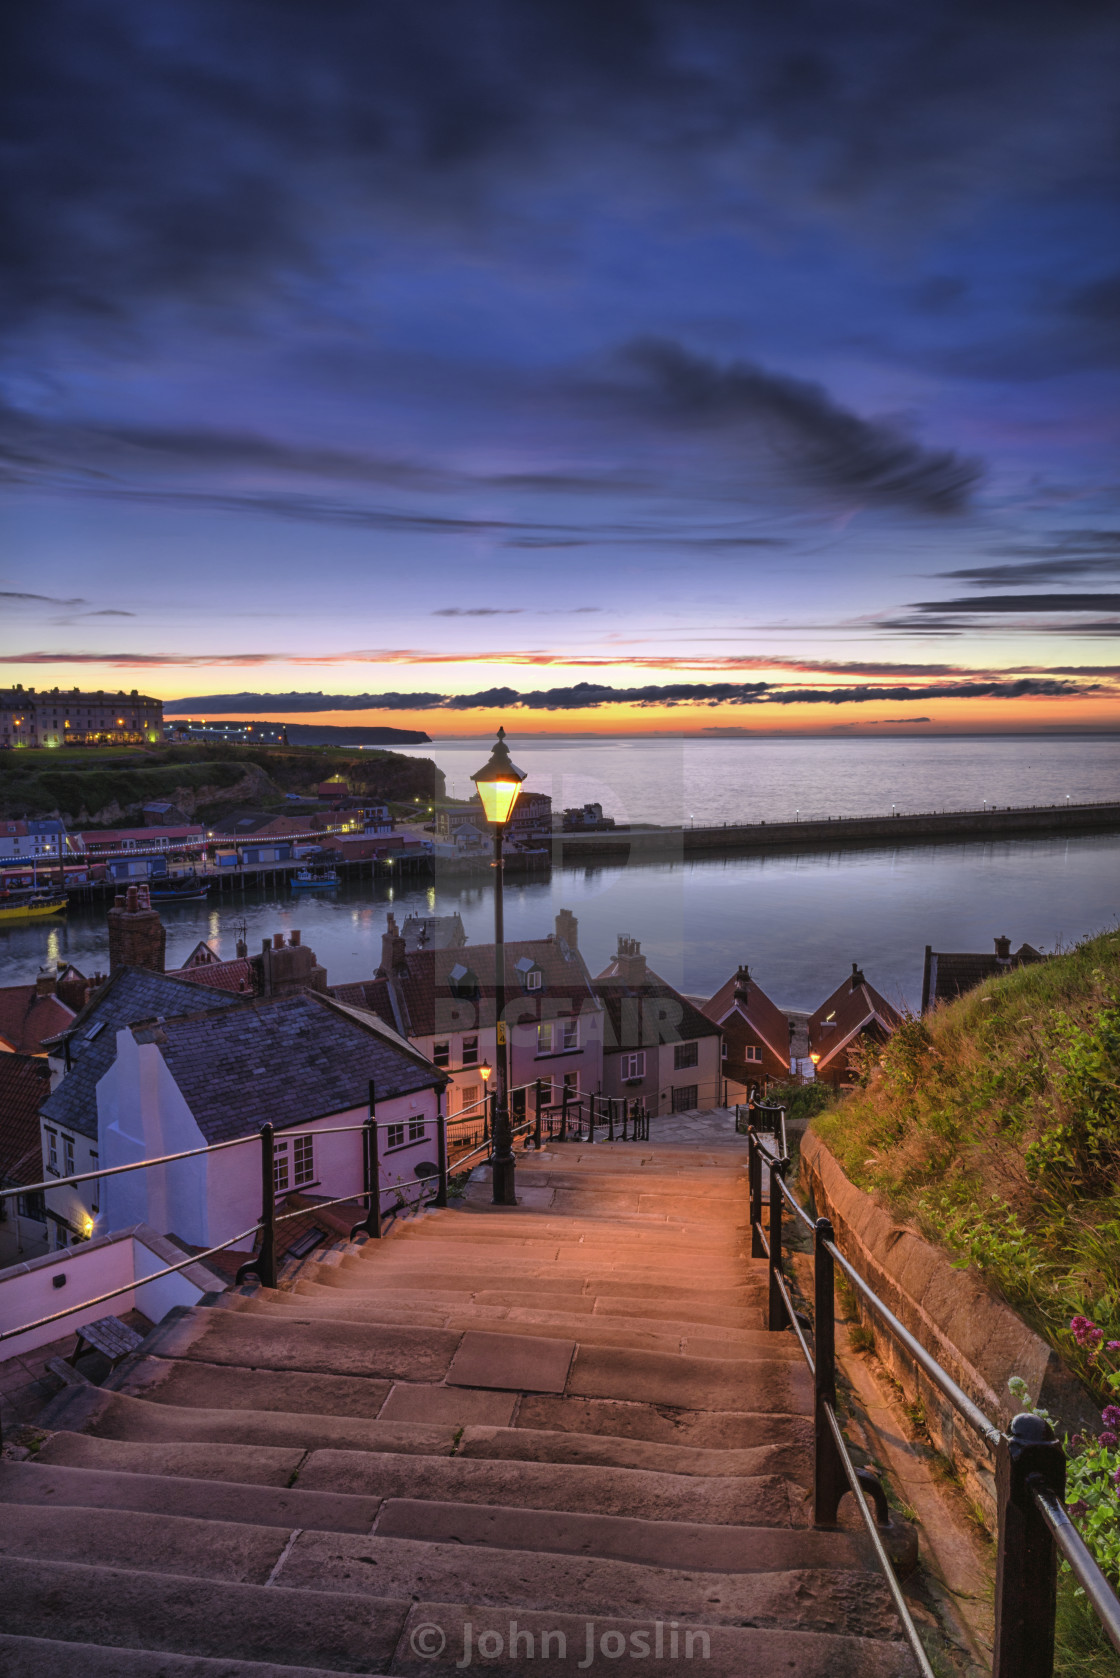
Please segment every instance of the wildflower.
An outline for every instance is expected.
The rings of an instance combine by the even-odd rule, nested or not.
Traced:
[[[1107,1405],[1102,1412],[1102,1420],[1106,1428],[1116,1431],[1120,1429],[1120,1408],[1115,1405]]]
[[[1118,1469],[1113,1472],[1112,1478],[1113,1484],[1120,1487],[1120,1469]]]
[[[1110,1430],[1104,1430],[1098,1436],[1098,1443],[1107,1448],[1114,1448],[1118,1442],[1118,1435]]]
[[[1099,1350],[1104,1337],[1103,1331],[1090,1319],[1082,1315],[1075,1315],[1070,1321],[1070,1327],[1079,1348],[1089,1350],[1092,1354]]]
[[[1088,1512],[1088,1504],[1083,1500],[1079,1500],[1068,1506],[1070,1515],[1075,1519],[1082,1519]]]

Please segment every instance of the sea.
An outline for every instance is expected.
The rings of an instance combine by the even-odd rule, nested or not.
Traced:
[[[1050,951],[1120,924],[1120,835],[1090,834],[1070,837],[1007,839],[635,865],[580,865],[506,879],[506,937],[541,937],[564,906],[578,915],[580,947],[593,973],[605,966],[622,935],[638,939],[654,970],[689,995],[708,996],[743,962],[780,1007],[815,1009],[857,961],[877,988],[898,1007],[918,1008],[924,949],[987,950],[999,934]],[[618,820],[678,824],[970,808],[1120,799],[1120,736],[817,739],[510,736],[509,746],[530,787],[552,793],[555,808],[595,801]],[[240,935],[257,951],[264,937],[298,928],[336,983],[370,976],[378,964],[387,914],[459,912],[470,941],[490,941],[493,927],[492,876],[437,873],[433,880],[349,882],[332,892],[293,894],[286,886],[214,896],[207,902],[164,907],[169,968],[182,962],[201,938],[229,957]],[[27,982],[47,960],[70,959],[86,974],[107,966],[104,904],[73,907],[64,921],[0,929],[0,986]],[[470,794],[469,775],[487,759],[490,739],[462,737],[406,750],[435,760],[454,795]]]

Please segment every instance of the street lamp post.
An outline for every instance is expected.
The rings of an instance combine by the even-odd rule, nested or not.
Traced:
[[[503,875],[504,871],[503,839],[525,776],[510,760],[504,728],[500,727],[488,764],[470,778],[475,784],[486,818],[494,830],[494,867],[496,1072],[494,1131],[492,1150],[493,1204],[516,1205],[513,1146],[509,1104],[509,1060],[505,1014],[506,999],[505,972]]]

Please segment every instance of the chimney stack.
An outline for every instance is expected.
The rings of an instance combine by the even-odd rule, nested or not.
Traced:
[[[555,917],[555,934],[557,942],[565,944],[572,953],[578,950],[578,919],[570,909],[562,908]]]
[[[994,939],[996,959],[1001,966],[1010,967],[1011,941],[1007,936],[999,936]]]
[[[850,990],[853,992],[866,982],[865,977],[858,963],[853,961]]]
[[[734,987],[734,1000],[745,1005],[749,1002],[750,988],[750,980],[749,965],[741,964],[736,971]]]
[[[125,966],[135,966],[161,973],[165,971],[166,932],[162,924],[158,910],[151,906],[148,886],[128,886],[126,895],[118,894],[107,916],[109,940],[110,974]]]
[[[645,983],[648,977],[646,958],[641,952],[639,941],[626,935],[619,935],[615,966],[619,977],[626,985],[639,985]]]
[[[406,952],[405,941],[398,928],[394,913],[390,911],[387,917],[387,930],[382,936],[382,953],[379,973],[387,979],[400,971],[406,966]]]
[[[36,980],[36,996],[41,998],[56,994],[56,973],[48,966],[40,968]]]

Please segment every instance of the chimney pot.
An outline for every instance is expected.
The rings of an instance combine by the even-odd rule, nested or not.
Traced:
[[[299,947],[301,940],[301,934],[300,930],[294,930],[290,932],[289,943],[291,947]]]
[[[852,962],[851,990],[853,991],[861,985],[865,983],[865,977],[857,962]]]
[[[273,935],[273,946],[274,950],[281,950],[284,946],[284,936],[282,932],[278,932]]]
[[[262,954],[270,951],[272,947],[272,943],[270,938],[266,936],[263,940],[262,947]]]
[[[136,886],[129,886],[127,890],[126,908],[128,913],[133,913],[138,912],[138,891]]]
[[[1011,949],[1011,940],[1006,936],[998,936],[994,941],[996,957],[999,962],[1005,963],[1010,961]]]

